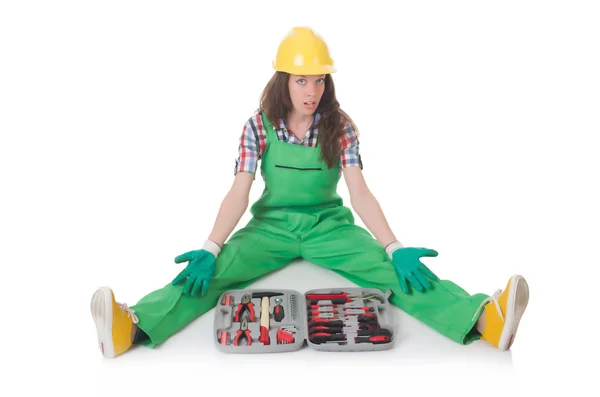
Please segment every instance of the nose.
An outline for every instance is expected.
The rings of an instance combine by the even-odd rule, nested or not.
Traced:
[[[314,82],[310,82],[312,83],[307,84],[306,92],[307,96],[312,97],[314,97],[316,93],[316,83]]]

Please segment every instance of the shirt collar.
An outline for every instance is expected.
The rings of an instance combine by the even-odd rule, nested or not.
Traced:
[[[313,122],[309,128],[306,135],[304,139],[311,137],[311,136],[315,130],[321,117],[320,113],[316,112],[315,111],[313,119]],[[289,133],[283,119],[279,119],[279,128],[276,130],[283,132],[283,133],[287,140],[289,140]]]

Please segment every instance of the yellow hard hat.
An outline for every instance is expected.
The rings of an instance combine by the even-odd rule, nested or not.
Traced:
[[[294,27],[281,42],[278,49],[276,59],[273,63],[273,67],[275,70],[297,75],[315,75],[328,74],[336,72],[326,44],[324,40],[310,28],[302,27]]]

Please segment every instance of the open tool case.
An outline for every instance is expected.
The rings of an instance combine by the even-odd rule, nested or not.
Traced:
[[[303,294],[293,290],[282,289],[266,290],[250,289],[225,291],[220,297],[215,311],[214,336],[217,348],[225,353],[268,353],[287,352],[300,349],[306,341],[309,347],[323,351],[370,351],[391,349],[394,341],[395,327],[388,299],[391,291],[384,293],[378,289],[345,288],[311,290]]]

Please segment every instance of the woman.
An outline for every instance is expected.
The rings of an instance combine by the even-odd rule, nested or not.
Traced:
[[[340,274],[361,287],[393,291],[389,301],[403,310],[458,343],[467,344],[480,338],[503,350],[509,349],[528,301],[528,285],[521,275],[512,276],[503,292],[499,290],[491,296],[482,294],[470,295],[451,281],[440,280],[419,259],[424,256],[435,257],[438,253],[432,249],[403,247],[390,229],[377,201],[365,183],[358,147],[358,132],[352,120],[339,107],[331,75],[335,70],[325,42],[309,28],[295,28],[280,44],[274,65],[275,73],[263,92],[260,109],[247,121],[241,138],[233,185],[223,201],[211,233],[201,249],[185,253],[175,258],[175,263],[186,263],[186,267],[168,285],[145,296],[132,308],[116,302],[112,289],[102,287],[94,294],[91,305],[101,349],[105,357],[111,358],[123,353],[135,344],[156,346],[216,305],[218,297],[227,289],[243,289],[268,273],[278,270],[299,257]],[[249,194],[259,160],[265,184],[263,194],[250,208],[252,219],[225,242],[248,207]],[[349,189],[351,205],[372,234],[355,224],[353,214],[335,191],[342,174]]]

